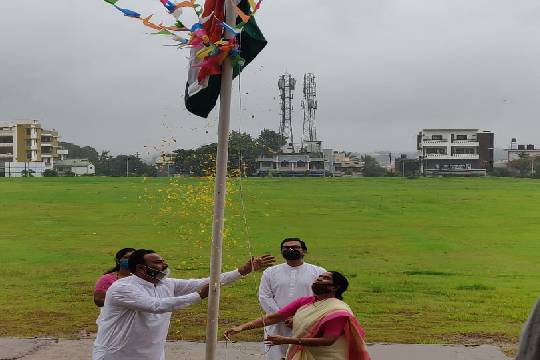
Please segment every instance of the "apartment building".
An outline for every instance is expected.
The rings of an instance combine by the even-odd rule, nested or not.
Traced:
[[[4,168],[15,169],[22,168],[26,169],[30,167],[30,163],[43,163],[43,168],[52,168],[55,161],[64,159],[67,154],[67,150],[62,149],[59,145],[59,135],[57,131],[44,129],[38,121],[34,120],[19,120],[14,122],[0,121],[0,168]]]
[[[481,131],[478,129],[424,129],[417,135],[417,146],[421,173],[427,175],[449,175],[472,176],[483,176],[493,168],[494,137],[494,133],[489,131]]]

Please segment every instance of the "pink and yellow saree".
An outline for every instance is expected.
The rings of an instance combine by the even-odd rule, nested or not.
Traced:
[[[314,347],[298,345],[290,345],[287,354],[287,360],[370,360],[364,340],[365,335],[364,331],[347,304],[335,297],[304,306],[297,310],[293,320],[293,337],[304,338],[316,337],[320,329],[327,321],[341,317],[346,317],[347,321],[342,335],[331,346],[324,346]]]

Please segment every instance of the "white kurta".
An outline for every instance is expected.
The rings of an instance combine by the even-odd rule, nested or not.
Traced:
[[[259,290],[259,301],[264,311],[268,314],[274,313],[299,297],[309,296],[313,295],[311,287],[312,283],[318,276],[326,271],[324,268],[310,264],[305,263],[297,267],[292,267],[285,263],[284,263],[267,268],[262,275]],[[265,327],[265,334],[270,335],[292,336],[291,329],[282,323]],[[285,357],[288,345],[273,346],[266,348],[268,360],[278,360]]]
[[[166,278],[155,285],[134,275],[115,281],[108,290],[106,295],[105,302],[97,321],[98,330],[96,339],[94,343],[93,360],[165,360],[164,346],[168,331],[172,311],[177,309],[184,308],[201,301],[198,291],[201,287],[209,282],[209,278],[184,280]],[[221,284],[226,284],[241,278],[240,273],[236,270],[221,275]]]

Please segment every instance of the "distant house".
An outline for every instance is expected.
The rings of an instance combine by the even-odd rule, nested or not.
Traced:
[[[509,161],[518,159],[522,156],[536,157],[540,156],[540,149],[535,148],[534,144],[518,144],[515,137],[513,138],[510,147],[504,150],[507,151],[507,160]]]
[[[333,176],[354,175],[362,175],[363,163],[359,158],[351,156],[344,152],[334,151],[333,162],[334,171]]]
[[[481,131],[477,129],[424,129],[417,135],[417,146],[420,164],[420,172],[425,175],[438,175],[449,176],[453,175],[462,176],[484,176],[489,171],[493,169],[494,136],[493,132],[487,131]]]
[[[76,176],[89,175],[95,175],[95,166],[87,159],[68,159],[64,160],[60,160],[56,161],[53,168],[57,171],[58,175],[63,176],[73,174]]]

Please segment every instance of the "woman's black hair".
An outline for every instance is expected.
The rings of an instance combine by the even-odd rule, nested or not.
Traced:
[[[137,249],[131,248],[124,248],[120,250],[115,254],[115,262],[116,264],[114,268],[112,268],[103,274],[107,274],[119,271],[120,269],[119,260],[123,257],[128,253],[131,252],[133,252]]]
[[[333,281],[333,285],[338,287],[335,293],[336,298],[340,300],[343,300],[342,295],[347,289],[349,284],[347,279],[340,273],[336,271],[330,271],[331,274],[332,272]]]

